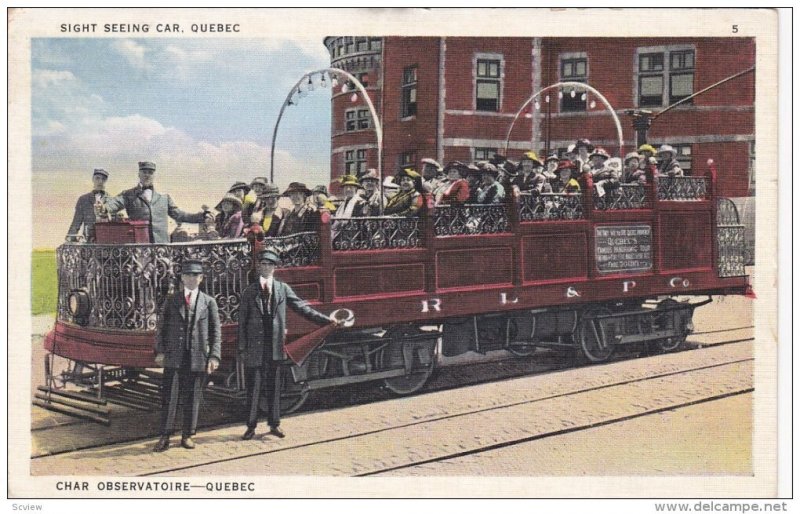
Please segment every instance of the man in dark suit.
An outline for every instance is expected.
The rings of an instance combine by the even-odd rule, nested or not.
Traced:
[[[203,278],[202,262],[193,260],[185,260],[182,264],[181,278],[182,287],[166,299],[159,321],[155,350],[157,364],[165,368],[161,391],[162,399],[161,436],[153,451],[160,452],[168,449],[179,402],[183,404],[183,417],[181,446],[191,450],[196,446],[192,439],[196,431],[199,411],[206,374],[211,374],[218,368],[221,356],[221,330],[217,304],[211,296],[199,291],[199,286]]]
[[[74,241],[78,236],[82,225],[83,227],[83,234],[87,242],[93,242],[95,239],[95,231],[94,227],[96,222],[95,205],[104,201],[107,196],[105,189],[106,182],[109,175],[105,169],[94,169],[92,178],[93,186],[93,191],[80,196],[76,204],[73,219],[70,225],[66,239],[68,241]]]
[[[155,171],[155,163],[146,162],[139,162],[139,178],[140,182],[136,187],[124,191],[115,197],[105,199],[104,204],[100,210],[113,214],[125,208],[130,220],[145,220],[150,222],[150,243],[163,244],[170,242],[168,230],[168,215],[178,222],[199,223],[213,220],[213,215],[207,211],[202,211],[194,214],[186,213],[179,209],[169,195],[157,193],[153,187],[153,178]]]
[[[297,296],[289,285],[273,277],[276,266],[280,263],[280,257],[269,249],[258,253],[257,262],[259,279],[243,291],[239,308],[238,341],[238,357],[246,368],[245,379],[247,390],[247,429],[242,439],[248,440],[254,437],[258,419],[260,396],[264,395],[269,402],[268,419],[271,434],[281,438],[285,435],[280,429],[280,400],[282,376],[286,368],[283,364],[288,358],[284,350],[284,339],[286,331],[286,305],[311,321],[321,324],[340,322],[315,310]]]

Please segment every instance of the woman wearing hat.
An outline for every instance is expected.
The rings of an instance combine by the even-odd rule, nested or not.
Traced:
[[[597,148],[589,154],[590,162],[590,173],[594,176],[601,172],[604,168],[605,163],[611,156],[602,148]]]
[[[358,195],[359,190],[363,190],[363,187],[354,175],[344,175],[341,179],[342,192],[344,195],[344,199],[333,216],[336,219],[346,219],[363,215],[366,205],[365,200]]]
[[[539,193],[546,192],[552,192],[552,188],[549,183],[543,172],[543,165],[534,151],[529,151],[524,154],[520,162],[521,173],[512,181],[512,185],[518,187],[519,191],[529,191],[534,190]]]
[[[268,184],[266,189],[260,199],[260,203],[263,207],[258,211],[253,212],[250,217],[251,223],[249,229],[250,231],[263,233],[263,237],[277,237],[283,213],[281,209],[278,209],[278,202],[281,195],[278,187],[273,184]]]
[[[644,170],[640,168],[641,156],[636,152],[631,152],[626,155],[624,160],[623,177],[622,181],[625,183],[631,183],[645,185],[646,183],[646,174]]]
[[[663,145],[658,149],[657,158],[659,162],[658,171],[658,176],[679,177],[685,176],[679,162],[676,158],[677,152],[674,147],[667,145]]]
[[[645,170],[648,165],[652,164],[656,164],[655,156],[657,152],[656,148],[649,144],[645,143],[638,148],[638,152],[641,157],[639,164],[640,169]]]
[[[396,182],[399,182],[399,191],[389,199],[384,210],[384,214],[388,215],[408,217],[416,216],[425,203],[422,195],[423,189],[422,177],[411,168],[405,168],[398,173]]]
[[[486,204],[497,204],[502,202],[505,198],[505,191],[501,183],[497,181],[499,173],[496,167],[489,163],[485,163],[481,171],[481,186],[478,190],[477,197],[477,203]]]
[[[216,207],[216,210],[220,211],[215,220],[215,229],[221,238],[237,238],[242,237],[244,225],[242,217],[242,200],[237,196],[231,193],[227,193]]]
[[[379,186],[380,180],[376,169],[370,168],[360,177],[359,181],[363,188],[363,196],[365,203],[362,209],[361,216],[380,216],[382,208],[386,206],[386,196],[381,194]]]
[[[576,164],[567,159],[560,161],[557,170],[559,177],[559,193],[580,193],[580,183],[577,181],[578,173]]]
[[[469,199],[470,195],[469,185],[465,178],[467,169],[464,164],[456,161],[447,164],[444,169],[447,173],[447,181],[439,188],[435,194],[436,205],[444,204],[451,205],[457,205],[464,204]]]
[[[286,236],[302,232],[316,232],[320,221],[318,212],[312,206],[308,204],[307,200],[311,193],[304,183],[292,182],[282,196],[289,197],[293,205],[293,209],[286,214],[281,223],[278,233],[279,236]]]

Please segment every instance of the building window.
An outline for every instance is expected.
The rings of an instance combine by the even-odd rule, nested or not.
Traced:
[[[380,51],[382,47],[382,40],[378,38],[374,39],[370,39],[370,49],[374,51]]]
[[[356,44],[357,46],[357,51],[359,52],[368,51],[369,49],[369,41],[366,39],[359,39]]]
[[[366,108],[359,108],[357,109],[350,109],[345,111],[345,129],[347,132],[370,129],[372,126],[370,110]]]
[[[476,87],[476,110],[481,111],[499,111],[500,103],[501,77],[501,61],[493,59],[477,59]]]
[[[398,164],[401,169],[412,167],[412,168],[416,166],[416,151],[408,151],[400,154],[398,160]]]
[[[404,69],[403,74],[403,79],[401,89],[402,96],[401,107],[401,118],[405,118],[415,116],[417,111],[417,66],[412,66]]]
[[[364,173],[366,170],[366,149],[358,149],[356,150],[349,150],[345,151],[345,174],[352,175],[356,175]]]
[[[638,91],[640,107],[656,107],[670,105],[693,94],[695,55],[694,49],[682,49],[680,50],[663,50],[639,53],[638,62]]]
[[[497,153],[497,148],[476,147],[473,151],[474,161],[484,161],[492,159]]]
[[[345,51],[346,54],[350,54],[353,53],[354,49],[354,42],[352,37],[348,37],[350,38],[346,38],[346,42]]]
[[[560,67],[561,75],[561,80],[565,82],[576,82],[587,83],[587,57],[581,57],[579,58],[562,58]],[[574,88],[564,88],[562,91],[563,95],[561,99],[561,112],[568,112],[585,111],[587,103],[582,91],[575,91],[574,97],[572,94]]]
[[[692,175],[692,144],[677,144],[673,145],[677,153],[676,158],[680,164],[684,172],[684,175]]]

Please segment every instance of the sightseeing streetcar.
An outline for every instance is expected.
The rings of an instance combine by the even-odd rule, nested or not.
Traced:
[[[744,230],[733,202],[716,194],[716,171],[712,162],[704,176],[647,177],[647,185],[623,184],[599,198],[589,176],[582,178],[581,194],[514,194],[502,205],[435,206],[430,198],[416,218],[379,217],[335,219],[323,212],[319,230],[280,238],[201,241],[165,244],[116,243],[113,224],[98,223],[98,243],[66,243],[57,248],[58,308],[55,328],[46,337],[46,398],[74,405],[80,395],[60,389],[67,382],[77,383],[98,396],[114,384],[133,384],[158,377],[153,350],[161,301],[178,283],[182,260],[192,257],[204,261],[206,278],[201,287],[217,300],[222,323],[222,367],[213,381],[218,392],[237,396],[244,386],[236,355],[237,313],[240,295],[254,275],[253,254],[268,246],[283,257],[277,275],[323,313],[346,308],[356,314],[352,328],[334,331],[299,364],[294,365],[283,387],[284,410],[298,409],[312,390],[377,380],[400,396],[421,389],[442,357],[504,349],[516,356],[529,356],[539,348],[557,348],[578,353],[589,362],[605,362],[620,345],[644,344],[661,351],[677,350],[691,331],[693,310],[711,301],[710,295],[748,294],[743,255]],[[288,342],[317,329],[290,311]],[[56,374],[54,356],[70,360],[69,369]],[[141,222],[127,222],[121,227],[130,235],[142,230]],[[37,402],[46,407],[61,408],[51,402]]]

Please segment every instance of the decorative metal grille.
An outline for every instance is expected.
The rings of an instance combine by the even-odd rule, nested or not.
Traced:
[[[168,294],[176,287],[183,259],[200,259],[204,264],[205,277],[201,289],[215,298],[220,309],[221,323],[234,323],[238,318],[239,295],[247,285],[247,275],[252,263],[249,244],[243,240],[232,240],[221,243],[184,243],[168,245],[93,245],[65,244],[57,249],[57,261],[59,280],[58,315],[60,320],[75,322],[68,310],[69,291],[83,287],[88,293],[90,300],[90,311],[86,326],[97,328],[136,330],[156,330],[158,312]]]
[[[268,238],[264,238],[264,247],[273,251],[281,257],[281,268],[290,267],[297,267],[314,265],[319,262],[320,252],[320,241],[317,232],[301,232],[287,236]]]
[[[615,187],[606,187],[604,196],[600,197],[595,189],[593,198],[594,202],[594,208],[597,210],[612,210],[635,209],[641,209],[645,207],[645,187],[640,184],[619,184]]]
[[[333,250],[340,251],[390,249],[415,248],[421,246],[420,233],[420,219],[416,217],[407,218],[393,217],[363,217],[344,219],[332,219],[332,242]]]
[[[466,204],[462,206],[436,206],[434,213],[434,229],[436,237],[461,235],[502,233],[508,231],[508,217],[506,204]]]
[[[554,193],[532,194],[528,192],[521,192],[519,200],[519,221],[575,220],[584,218],[582,197],[580,194],[562,193]]]
[[[744,251],[745,247],[744,234],[745,227],[740,222],[737,208],[731,200],[726,198],[720,198],[717,203],[717,240],[718,256],[717,269],[719,277],[736,277],[745,275],[745,266]]]
[[[707,195],[707,180],[703,177],[693,177],[658,177],[658,200],[663,201],[694,201],[705,200]]]

